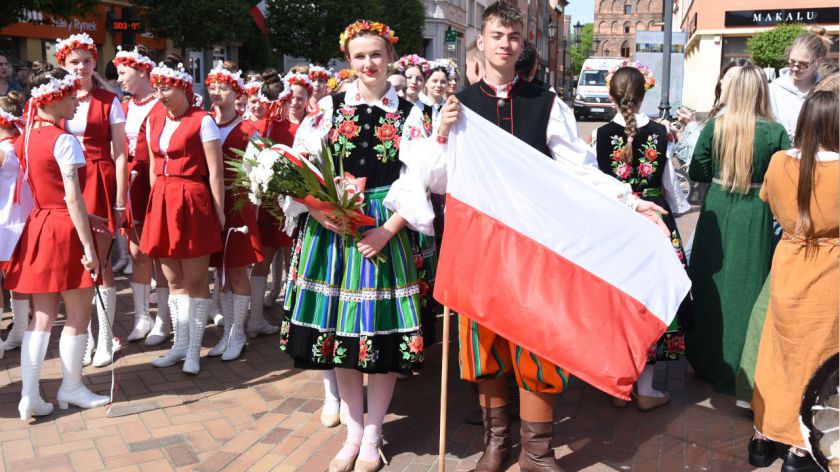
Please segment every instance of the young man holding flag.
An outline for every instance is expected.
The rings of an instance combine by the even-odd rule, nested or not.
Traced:
[[[634,197],[629,187],[599,172],[594,155],[578,136],[572,112],[554,93],[527,82],[516,75],[515,66],[523,47],[523,17],[513,5],[500,1],[489,5],[484,13],[481,34],[477,39],[477,46],[485,55],[485,71],[482,79],[448,100],[441,113],[438,141],[445,145],[451,127],[462,118],[461,104],[523,141],[549,158],[563,162],[577,179],[621,201],[664,229],[660,216],[665,210]],[[520,409],[522,450],[518,461],[522,471],[559,471],[550,443],[553,436],[553,395],[564,392],[570,372],[471,319],[474,315],[461,308],[459,334],[461,375],[463,379],[477,382],[485,429],[485,449],[476,466],[477,471],[500,471],[511,449],[509,416],[506,407],[508,400],[507,374],[513,372],[520,389]],[[456,290],[450,286],[436,289],[436,296],[442,303],[459,297],[448,294],[446,290]],[[516,310],[527,300],[511,300],[510,309]],[[499,281],[518,276],[514,274],[498,274]],[[486,256],[496,258],[509,257],[503,253]],[[446,252],[446,236],[441,250]],[[561,344],[556,349],[565,349]]]

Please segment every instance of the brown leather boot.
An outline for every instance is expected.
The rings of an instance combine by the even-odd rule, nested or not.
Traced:
[[[502,465],[508,457],[511,449],[510,428],[510,423],[506,405],[501,407],[493,408],[482,407],[483,418],[485,431],[484,436],[485,448],[484,452],[476,464],[476,472],[498,472],[502,470]]]
[[[562,470],[556,462],[553,449],[550,444],[553,437],[553,422],[530,422],[523,419],[521,422],[521,442],[522,448],[519,459],[520,470],[524,472],[559,472]]]

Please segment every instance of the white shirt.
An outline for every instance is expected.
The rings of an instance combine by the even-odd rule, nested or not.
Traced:
[[[72,136],[68,134],[63,134],[58,137],[54,146],[53,152],[56,162],[60,165],[74,165],[77,167],[81,167],[85,165],[84,151],[80,142]]]
[[[0,169],[0,261],[8,261],[24,228],[26,219],[34,207],[34,203],[30,188],[27,182],[23,181],[20,193],[20,204],[13,203],[13,198],[16,192],[17,182],[20,166],[18,158],[15,153],[13,143],[9,140],[0,142],[0,150],[6,157]]]
[[[80,102],[73,119],[66,122],[66,130],[70,133],[76,136],[81,144],[87,126],[88,116],[91,100],[92,99],[88,98]],[[114,97],[109,116],[109,124],[112,125],[123,123],[126,121],[121,105],[117,97]]]
[[[129,101],[128,109],[125,120],[125,133],[128,139],[128,154],[134,156],[135,154],[137,140],[141,126],[148,116],[149,113],[158,101],[158,98],[154,98],[147,103],[141,106],[136,105],[133,99]]]
[[[211,116],[207,115],[202,119],[200,131],[201,142],[203,143],[215,140],[220,140],[220,136],[219,129]],[[166,153],[172,136],[180,124],[180,121],[172,121],[167,116],[165,125],[159,140],[159,147],[162,153]],[[147,130],[148,128],[148,120],[147,122]]]
[[[784,126],[787,131],[791,141],[793,141],[798,118],[808,92],[801,92],[794,85],[788,68],[783,68],[780,72],[780,76],[770,84],[769,89],[770,103],[775,120]]]

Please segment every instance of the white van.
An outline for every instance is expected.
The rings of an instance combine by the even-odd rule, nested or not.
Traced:
[[[574,114],[576,119],[591,117],[598,117],[608,121],[614,116],[616,112],[610,99],[606,85],[606,77],[610,68],[620,65],[626,59],[621,57],[589,57],[584,62],[579,77],[574,103]]]

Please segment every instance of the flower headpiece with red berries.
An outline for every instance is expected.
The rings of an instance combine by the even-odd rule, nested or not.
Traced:
[[[59,38],[56,40],[55,51],[56,58],[59,65],[64,65],[66,59],[73,50],[82,49],[89,51],[92,55],[95,62],[98,57],[98,50],[92,38],[86,33],[80,33],[78,34],[74,34],[63,40]]]
[[[118,51],[113,61],[112,61],[115,66],[124,65],[131,68],[148,73],[155,67],[155,62],[150,58],[140,53],[137,47],[130,51],[123,50],[118,44],[117,49]]]
[[[216,82],[226,84],[234,90],[238,96],[244,93],[245,89],[245,84],[241,76],[242,72],[239,70],[232,72],[219,65],[210,71],[205,81],[205,85],[209,87],[211,83]]]
[[[182,89],[189,92],[192,92],[193,76],[186,71],[182,63],[178,63],[177,68],[168,67],[165,63],[161,62],[151,72],[151,81],[154,86],[165,85]]]
[[[431,67],[429,61],[422,57],[416,54],[410,54],[402,57],[394,63],[394,67],[401,73],[404,74],[410,67],[416,67],[420,69],[422,74],[426,77],[431,73]]]
[[[22,117],[13,115],[13,114],[0,109],[0,128],[5,129],[10,129],[23,126],[23,121]]]
[[[313,87],[312,82],[308,76],[304,74],[296,73],[290,73],[285,76],[281,79],[284,85],[284,91],[291,91],[291,85],[297,85],[305,88],[310,96],[313,92]]]
[[[645,82],[644,87],[646,92],[655,86],[656,82],[652,72],[649,67],[638,62],[632,62],[626,59],[620,63],[620,64],[609,69],[606,79],[606,86],[609,90],[611,80],[613,76],[620,68],[627,67],[636,68],[644,76]]]
[[[390,44],[396,44],[399,38],[397,37],[392,29],[383,23],[377,22],[372,22],[365,20],[359,20],[349,25],[340,36],[340,51],[345,54],[347,44],[350,40],[362,34],[368,33],[380,36]]]
[[[80,88],[80,82],[78,76],[74,73],[69,73],[63,78],[57,79],[49,75],[45,76],[49,78],[49,82],[32,88],[30,94],[33,106],[40,107],[57,102],[74,93]]]
[[[311,65],[309,67],[308,77],[311,81],[320,80],[328,81],[332,76],[332,72],[323,67]]]

